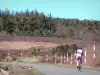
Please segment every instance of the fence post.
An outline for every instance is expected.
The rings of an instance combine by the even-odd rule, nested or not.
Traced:
[[[84,63],[84,67],[86,67],[86,59],[87,53],[85,48],[85,56]]]
[[[74,58],[74,65],[76,68],[76,53],[75,51]]]
[[[96,68],[96,48],[95,50],[96,43],[94,41],[93,46],[93,60],[94,68]]]
[[[46,60],[48,63],[48,55],[46,55]]]
[[[68,51],[67,54],[67,66],[68,64],[68,60],[69,62],[68,57]]]
[[[64,64],[66,64],[66,57],[64,53]]]
[[[62,58],[63,59],[62,55],[61,54],[61,65],[63,62]]]
[[[56,53],[55,56],[55,65],[57,62],[56,57]]]
[[[10,61],[11,61],[10,55],[10,51],[8,51],[8,55],[7,60]]]
[[[20,62],[22,62],[22,51],[21,53]]]
[[[71,55],[71,60],[70,63],[72,67],[72,53]]]
[[[35,63],[36,60],[36,56],[34,55],[33,60]]]

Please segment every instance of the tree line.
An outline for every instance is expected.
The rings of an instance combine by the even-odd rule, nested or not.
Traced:
[[[27,10],[23,12],[22,11],[18,12],[19,11],[14,12],[10,12],[10,10],[6,9],[4,10],[0,10],[0,35],[9,35],[26,36],[39,36],[56,37],[70,38],[79,39],[87,39],[98,40],[100,36],[100,21],[92,20],[88,20],[84,19],[84,20],[75,19],[63,18],[53,17],[51,14],[51,12],[49,15],[45,15],[43,12],[39,13],[36,9],[31,11],[30,12],[27,8]]]

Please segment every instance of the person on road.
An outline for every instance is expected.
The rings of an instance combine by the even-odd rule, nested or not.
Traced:
[[[76,65],[78,69],[79,64],[78,60],[80,59],[80,65],[82,65],[82,58],[84,54],[83,55],[83,50],[80,46],[80,49],[79,47],[75,53],[75,56],[76,62],[77,65]]]

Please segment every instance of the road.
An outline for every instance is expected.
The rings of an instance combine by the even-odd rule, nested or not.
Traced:
[[[41,64],[21,64],[19,65],[32,66],[34,67],[43,73],[47,75],[100,75],[100,71],[86,70],[82,70],[82,72],[77,71],[77,69],[68,68],[56,66],[57,65],[53,65]]]
[[[43,65],[39,64],[27,64],[30,66],[34,66],[34,67],[42,72],[47,75],[100,75],[100,71],[84,70],[82,70],[82,72],[77,71],[77,69],[68,68],[60,67],[52,65],[48,65],[42,64]]]

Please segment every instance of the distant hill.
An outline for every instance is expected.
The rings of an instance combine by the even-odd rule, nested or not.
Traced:
[[[0,36],[11,35],[16,36],[14,35],[19,36],[29,36],[50,37],[67,38],[74,39],[87,40],[100,41],[99,39],[100,37],[100,21],[92,20],[85,20],[73,19],[69,19],[53,17],[51,14],[51,13],[47,16],[43,13],[39,13],[37,10],[33,11],[29,11],[28,9],[24,12],[17,12],[17,11],[13,13],[12,13],[7,9],[4,11],[0,10]]]

